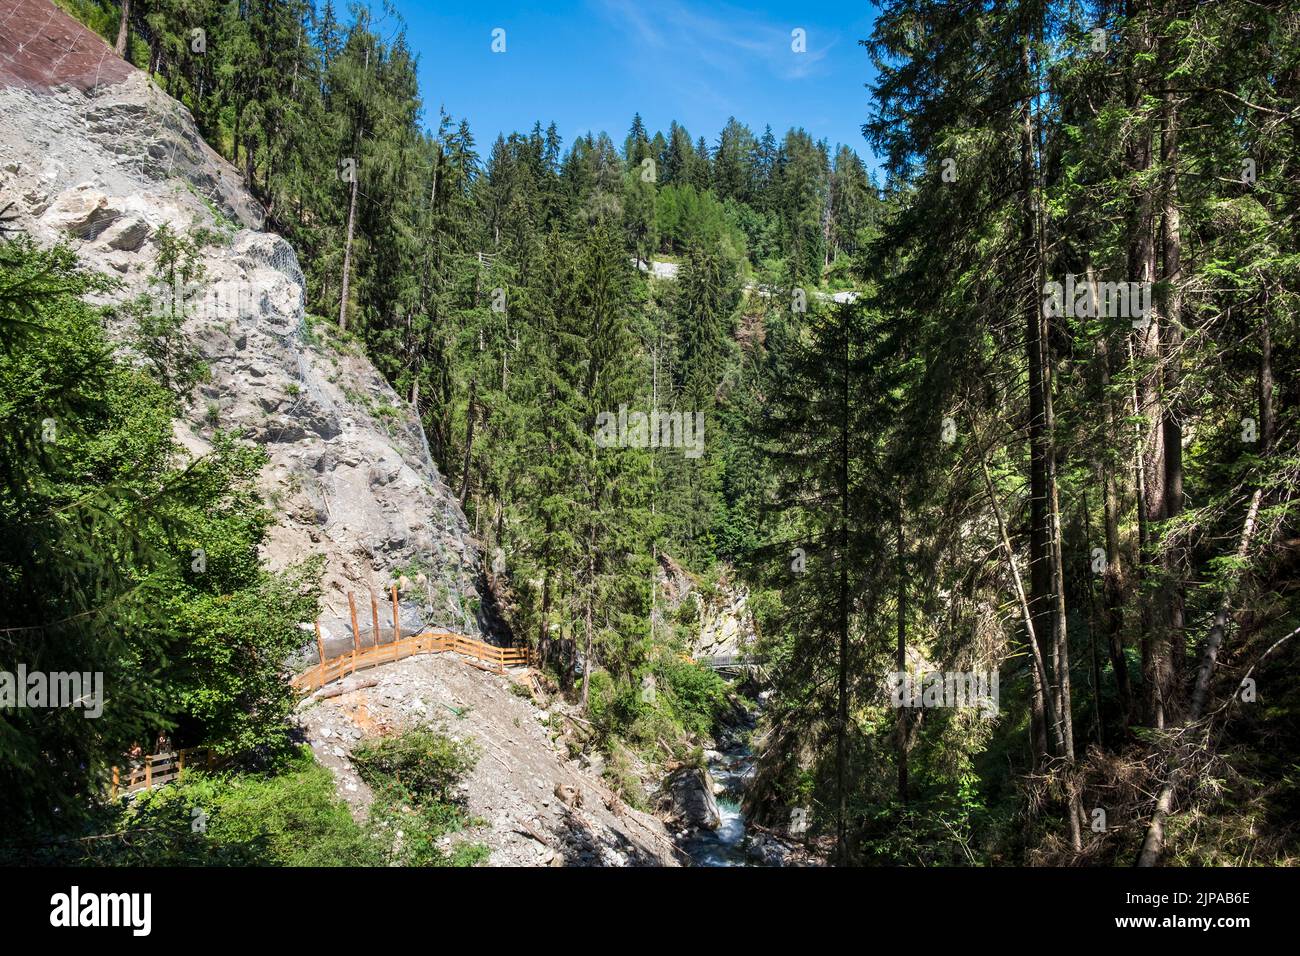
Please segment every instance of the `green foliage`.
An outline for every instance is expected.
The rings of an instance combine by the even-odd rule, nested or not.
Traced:
[[[188,771],[183,781],[102,808],[86,826],[91,836],[36,849],[9,849],[17,862],[101,866],[376,866],[384,862],[383,848],[365,828],[355,823],[347,806],[336,796],[331,771],[316,763],[307,747],[294,752],[275,772],[231,775]]]
[[[727,706],[729,688],[725,681],[710,669],[666,656],[659,669],[667,683],[668,699],[673,713],[687,732],[697,736],[712,734],[718,716]]]
[[[316,762],[308,747],[293,748],[266,771],[255,773],[210,773],[188,770],[181,782],[100,807],[83,826],[87,835],[75,834],[58,841],[0,845],[0,860],[29,864],[100,866],[473,866],[485,861],[488,849],[480,844],[445,839],[471,823],[450,796],[462,775],[473,767],[474,755],[462,745],[424,729],[357,748],[358,770],[376,793],[367,822],[357,823],[349,807],[337,796],[332,772]]]
[[[359,746],[353,753],[353,761],[362,779],[375,788],[395,787],[414,801],[451,802],[454,787],[462,776],[474,766],[477,758],[472,748],[427,728],[419,728],[395,737],[382,738]]]
[[[746,251],[744,234],[728,215],[726,207],[709,191],[701,192],[688,182],[680,185],[666,185],[659,190],[655,206],[655,221],[661,239],[663,251],[681,253],[694,245],[720,246],[732,260],[737,262],[744,258]]]
[[[428,728],[415,728],[400,735],[365,743],[353,751],[353,760],[358,772],[375,794],[370,827],[383,839],[390,865],[417,866],[473,866],[487,859],[487,847],[462,842],[444,850],[444,838],[469,824],[455,791],[464,775],[473,769],[478,757],[471,745],[461,743]]]
[[[282,671],[284,659],[304,641],[297,625],[315,614],[314,564],[277,577],[260,569],[257,554],[271,520],[254,490],[265,453],[218,434],[211,453],[182,467],[172,431],[180,384],[170,363],[136,365],[115,357],[104,337],[99,313],[82,300],[104,284],[79,272],[68,249],[41,251],[22,241],[0,245],[0,379],[3,383],[0,524],[6,531],[0,551],[0,585],[8,626],[22,636],[0,655],[0,670],[103,673],[104,714],[88,721],[79,709],[6,711],[0,722],[6,785],[0,785],[7,829],[79,820],[104,776],[134,743],[149,747],[161,731],[174,731],[178,745],[209,743],[227,755],[283,750],[292,698]]]

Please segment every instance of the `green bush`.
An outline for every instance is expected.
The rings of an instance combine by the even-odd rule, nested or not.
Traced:
[[[489,853],[485,846],[463,842],[446,848],[444,838],[472,823],[454,793],[462,777],[474,767],[478,758],[473,746],[457,741],[423,726],[398,736],[364,744],[353,751],[353,762],[359,774],[374,792],[370,825],[376,842],[381,845],[389,865],[414,866],[471,866],[483,862]]]
[[[710,733],[717,717],[726,706],[728,691],[727,683],[711,669],[674,659],[662,667],[662,674],[666,677],[675,715],[684,727],[693,734],[702,735]]]
[[[250,774],[189,772],[181,782],[100,808],[81,833],[39,846],[0,845],[0,863],[119,866],[472,866],[486,860],[488,848],[464,841],[449,846],[444,838],[472,822],[448,796],[474,759],[468,748],[430,731],[420,731],[360,748],[365,755],[363,775],[376,791],[368,820],[358,824],[347,804],[338,798],[331,772],[315,761],[308,747],[296,749],[273,772]]]
[[[453,799],[453,790],[463,775],[475,766],[477,758],[471,745],[461,743],[428,728],[417,728],[398,736],[365,743],[354,750],[352,758],[359,775],[373,788],[378,789],[399,786],[417,800],[447,803]]]
[[[231,775],[190,772],[183,781],[101,808],[82,835],[33,850],[0,850],[0,860],[21,863],[117,866],[121,865],[186,866],[196,865],[323,866],[379,865],[384,861],[383,848],[352,817],[347,806],[337,796],[330,771],[315,762],[308,748],[301,748],[276,773]]]

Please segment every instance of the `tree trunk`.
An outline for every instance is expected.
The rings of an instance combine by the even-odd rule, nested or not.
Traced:
[[[462,478],[458,497],[462,507],[464,507],[469,486],[472,452],[475,431],[476,407],[476,381],[471,379],[471,383],[467,407],[466,442],[462,470]]]
[[[1026,630],[1026,638],[1034,665],[1033,669],[1040,685],[1045,687],[1048,681],[1042,648],[1034,633],[1034,620],[1030,601],[1026,593],[1007,530],[1005,518],[989,473],[986,455],[976,432],[975,438],[985,485],[996,520],[1001,545],[1005,555]],[[1059,748],[1064,748],[1060,725],[1057,719],[1052,695],[1043,693],[1042,702],[1047,713],[1047,723]]]
[[[1045,658],[1046,635],[1053,634],[1052,563],[1048,479],[1048,446],[1044,402],[1045,390],[1042,341],[1043,317],[1035,206],[1034,131],[1030,97],[1026,97],[1021,109],[1020,173],[1023,208],[1021,212],[1021,241],[1025,258],[1024,295],[1025,348],[1028,368],[1030,469],[1030,588],[1028,599],[1033,625],[1031,632]],[[1048,709],[1044,698],[1054,694],[1052,684],[1043,673],[1040,686],[1035,686],[1031,714],[1031,736],[1034,748],[1033,767],[1040,769],[1048,756],[1047,733],[1043,726],[1045,709],[1059,712],[1056,699]],[[1027,39],[1021,47],[1022,78],[1026,89],[1030,87],[1030,60]]]
[[[1276,416],[1273,397],[1274,385],[1271,357],[1272,350],[1270,325],[1267,310],[1261,315],[1260,334],[1260,345],[1261,355],[1258,379],[1258,397],[1260,413],[1260,434],[1261,452],[1266,455],[1271,451],[1276,431]]]
[[[906,648],[906,581],[905,577],[906,563],[905,542],[903,524],[903,496],[900,491],[897,502],[896,543],[897,568],[896,573],[896,612],[897,618],[896,669],[901,675],[907,671]],[[898,797],[901,803],[907,803],[908,778],[909,714],[908,708],[900,707],[898,711]]]
[[[550,574],[545,562],[546,555],[543,555],[543,571],[541,593],[541,611],[539,625],[539,653],[542,666],[547,666],[550,662],[552,645],[549,632],[549,618],[551,599]],[[548,538],[551,530],[548,518],[547,527]]]
[[[129,24],[131,5],[131,0],[121,0],[121,6],[118,30],[114,47],[114,53],[123,59],[127,57],[129,37]]]
[[[1063,535],[1056,473],[1055,426],[1052,397],[1052,376],[1047,354],[1047,332],[1045,315],[1040,340],[1043,356],[1044,413],[1046,425],[1048,510],[1052,572],[1055,674],[1059,699],[1058,710],[1062,724],[1064,755],[1071,764],[1075,759],[1072,719],[1072,702],[1062,539]]]
[[[1178,398],[1181,381],[1182,318],[1181,221],[1178,193],[1178,105],[1173,92],[1164,93],[1164,125],[1161,156],[1165,177],[1163,193],[1163,263],[1162,282],[1167,284],[1162,318],[1164,323],[1162,343],[1165,403],[1163,434],[1165,453],[1165,514],[1168,519],[1176,518],[1183,509],[1183,477],[1181,411]],[[1178,691],[1186,654],[1184,582],[1187,574],[1185,548],[1167,545],[1164,549],[1167,575],[1164,595],[1171,670],[1169,695],[1166,701],[1166,719],[1172,709],[1176,719],[1180,704]]]
[[[1108,451],[1119,447],[1119,435],[1115,425],[1116,416],[1110,394],[1110,354],[1107,339],[1103,336],[1097,340],[1101,408],[1104,418],[1104,450],[1099,461],[1103,491],[1103,512],[1106,564],[1103,574],[1103,624],[1109,657],[1114,675],[1124,726],[1126,733],[1132,716],[1133,696],[1122,637],[1124,614],[1124,569],[1119,534],[1120,498],[1114,465]],[[1093,287],[1096,302],[1095,284],[1090,267],[1089,280]]]
[[[849,342],[846,328],[841,330],[842,340],[842,384],[839,474],[840,518],[838,583],[839,617],[838,702],[836,769],[838,806],[837,819],[837,864],[843,866],[848,864],[847,831],[847,743],[849,712],[848,701],[849,599],[848,574],[849,509]]]
[[[1104,732],[1102,716],[1101,683],[1101,668],[1098,641],[1099,619],[1096,590],[1092,574],[1087,573],[1086,568],[1084,585],[1088,593],[1091,681],[1094,715],[1095,738],[1099,747],[1104,747]],[[1082,489],[1082,518],[1083,538],[1085,542],[1091,541],[1092,527],[1088,491],[1086,487]]]
[[[1139,573],[1144,576],[1151,567],[1161,576],[1160,586],[1143,605],[1143,662],[1146,720],[1153,728],[1165,727],[1166,710],[1173,688],[1163,556],[1156,541],[1160,523],[1167,517],[1165,418],[1159,308],[1153,308],[1142,327],[1135,328],[1133,337],[1138,368],[1136,413],[1143,435],[1139,451],[1141,479],[1140,517],[1144,530]],[[1155,198],[1146,177],[1153,161],[1153,133],[1150,121],[1141,115],[1147,84],[1143,77],[1133,76],[1128,91],[1129,108],[1139,116],[1127,157],[1130,179],[1136,183],[1137,198],[1129,219],[1128,278],[1144,288],[1156,281]],[[1142,18],[1134,33],[1135,58],[1149,57],[1155,47],[1147,20]]]
[[[583,712],[589,713],[589,692],[592,668],[593,626],[593,603],[596,584],[595,567],[595,526],[593,522],[589,530],[588,579],[585,613],[585,641],[583,667],[583,687],[581,703]]]
[[[358,188],[359,171],[354,167],[352,171],[352,176],[345,242],[345,253],[342,273],[339,321],[340,329],[347,329],[347,312],[349,292],[351,259],[351,254],[355,223],[356,200]]]

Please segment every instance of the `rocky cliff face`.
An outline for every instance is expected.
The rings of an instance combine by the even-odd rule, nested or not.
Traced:
[[[98,38],[43,0],[19,0],[0,35],[0,209],[11,202],[17,226],[41,243],[70,241],[87,267],[116,276],[122,285],[111,299],[123,302],[148,289],[164,224],[180,234],[209,229],[216,239],[202,249],[203,277],[193,289],[180,290],[189,314],[182,330],[212,369],[177,428],[178,441],[191,456],[205,453],[216,429],[236,430],[265,448],[271,459],[262,476],[263,489],[279,518],[264,555],[274,568],[323,554],[325,626],[338,647],[347,642],[347,591],[356,591],[362,620],[370,621],[367,590],[383,591],[391,580],[400,580],[403,630],[437,624],[474,635],[480,633],[480,554],[458,504],[432,462],[415,414],[355,347],[304,321],[304,279],[292,248],[276,234],[261,231],[262,209],[242,187],[238,173],[202,141],[187,110],[122,61]]]
[[[747,589],[725,569],[711,587],[701,587],[698,580],[667,554],[660,554],[656,580],[661,602],[657,614],[660,623],[680,616],[683,603],[692,602],[691,653],[695,658],[740,657],[752,652],[757,637]]]

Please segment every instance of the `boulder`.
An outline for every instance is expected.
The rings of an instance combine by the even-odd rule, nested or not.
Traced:
[[[51,229],[86,239],[93,239],[118,217],[119,211],[110,207],[108,196],[93,187],[93,183],[84,183],[58,195],[40,217],[41,224]]]
[[[137,252],[151,233],[151,229],[147,221],[138,216],[125,216],[112,224],[101,234],[100,239],[109,249],[131,252]]]
[[[714,784],[707,770],[701,768],[683,767],[670,774],[664,781],[660,808],[669,822],[676,825],[717,831],[721,823],[721,817],[714,793]]]

